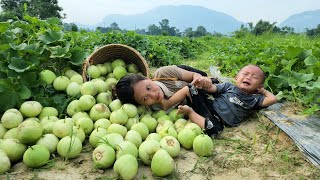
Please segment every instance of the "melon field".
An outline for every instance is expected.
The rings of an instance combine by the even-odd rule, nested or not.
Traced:
[[[24,20],[0,23],[0,158],[0,179],[128,179],[319,179],[320,172],[299,150],[294,141],[259,111],[238,127],[226,127],[222,133],[212,138],[202,133],[201,128],[176,112],[152,111],[146,107],[123,103],[115,97],[112,90],[119,79],[128,73],[143,73],[139,67],[120,58],[86,66],[84,62],[96,49],[109,44],[122,44],[133,48],[140,53],[148,65],[150,77],[157,68],[166,65],[188,65],[204,71],[222,81],[231,81],[241,67],[250,63],[259,65],[267,75],[265,88],[276,94],[281,106],[280,112],[290,117],[319,116],[320,90],[320,42],[318,38],[309,39],[302,34],[285,36],[273,34],[268,34],[261,36],[246,35],[241,37],[221,37],[209,36],[198,38],[159,36],[145,36],[130,32],[111,32],[107,33],[82,31],[76,32],[64,31],[58,19],[41,20],[25,15]]]

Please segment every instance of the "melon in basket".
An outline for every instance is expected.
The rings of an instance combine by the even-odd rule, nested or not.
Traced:
[[[105,78],[114,77],[118,80],[119,79],[124,76],[128,73],[137,73],[141,72],[141,74],[147,77],[149,76],[149,71],[147,63],[143,56],[137,51],[133,48],[129,46],[122,44],[108,44],[108,45],[101,47],[96,50],[84,61],[83,66],[83,70],[82,74],[84,81],[88,81],[94,78],[100,78],[101,78],[101,74],[104,74]],[[100,72],[98,66],[102,66],[98,64],[102,64],[104,65],[108,64],[108,72]],[[91,71],[96,68],[100,73],[99,77],[98,77],[97,73],[93,75]]]

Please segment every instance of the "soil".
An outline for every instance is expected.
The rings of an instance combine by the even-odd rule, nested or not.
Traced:
[[[259,113],[246,122],[242,123],[239,127],[231,128],[225,128],[223,132],[213,139],[215,145],[211,156],[207,157],[199,157],[191,150],[186,150],[182,148],[180,154],[174,159],[176,164],[175,171],[170,175],[164,178],[160,178],[153,175],[149,166],[139,163],[139,169],[135,179],[188,179],[192,180],[219,179],[297,179],[319,179],[320,175],[320,171],[304,157],[292,140],[281,130],[268,119]],[[5,174],[0,175],[0,179],[20,180],[23,179],[68,180],[118,179],[112,169],[98,170],[93,168],[91,156],[92,156],[92,149],[89,143],[85,144],[81,155],[74,159],[66,161],[53,155],[52,160],[45,166],[39,169],[29,169],[21,162],[13,165],[10,171]],[[288,115],[298,116],[297,113],[289,110],[290,104],[281,110]]]

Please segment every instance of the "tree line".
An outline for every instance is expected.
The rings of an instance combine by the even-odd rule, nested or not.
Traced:
[[[46,19],[52,17],[56,17],[60,19],[62,19],[66,17],[66,15],[61,13],[63,9],[59,6],[58,5],[58,0],[1,0],[0,3],[2,11],[0,14],[0,21],[5,21],[9,19],[17,20],[18,19],[22,19],[24,14],[26,13],[31,16],[36,17],[40,19]]]
[[[23,15],[25,14],[42,19],[46,19],[51,17],[55,17],[61,20],[66,18],[66,14],[62,14],[63,8],[58,5],[58,0],[0,0],[0,3],[2,11],[0,13],[0,22],[6,21],[10,19],[17,20],[23,19]],[[147,29],[138,29],[134,30],[139,34],[148,35],[156,35],[186,37],[198,37],[210,35],[218,36],[222,36],[222,34],[217,32],[211,33],[206,30],[206,28],[202,26],[198,26],[194,31],[192,27],[187,28],[182,32],[175,27],[169,25],[169,19],[164,19],[159,22],[159,25],[153,24],[148,26]],[[267,21],[259,20],[255,25],[251,22],[246,24],[243,24],[240,29],[233,32],[234,35],[239,37],[248,34],[261,35],[267,33],[290,34],[295,34],[294,28],[285,26],[281,28],[276,26],[276,23],[271,23]],[[94,31],[99,31],[105,33],[112,31],[119,31],[126,32],[126,29],[121,29],[115,21],[110,26],[106,27],[97,27]],[[320,36],[320,23],[316,28],[312,29],[306,29],[305,33],[309,36]],[[66,31],[79,31],[80,29],[76,24],[72,23],[62,23]],[[90,31],[89,28],[85,30]]]
[[[168,19],[163,19],[159,24],[159,26],[155,25],[156,24],[149,25],[147,29],[139,29],[135,30],[138,34],[147,35],[160,35],[167,36],[190,37],[198,37],[210,35],[217,36],[223,36],[222,34],[217,32],[211,33],[207,31],[205,27],[199,25],[194,31],[192,27],[186,28],[182,33],[175,27],[170,27]],[[246,25],[242,24],[239,30],[231,33],[238,37],[243,36],[247,34],[252,34],[257,36],[269,33],[286,35],[289,34],[299,34],[294,32],[294,28],[286,26],[281,28],[276,26],[275,23],[271,23],[267,21],[259,20],[255,25],[251,22]],[[126,32],[126,29],[121,29],[115,21],[110,26],[106,27],[98,27],[94,30],[104,33],[113,31],[117,31]],[[306,29],[305,35],[309,36],[320,36],[320,23],[316,28],[312,29]],[[64,23],[65,30],[70,31],[77,31],[78,27],[73,23],[67,24],[69,23]]]
[[[139,34],[148,35],[155,35],[172,36],[176,36],[180,37],[184,36],[189,37],[198,37],[208,35],[212,35],[212,33],[208,32],[207,31],[204,26],[199,26],[194,30],[190,27],[181,32],[176,27],[172,27],[169,25],[169,21],[168,19],[164,19],[159,22],[159,26],[158,26],[154,24],[148,26],[147,29],[138,29],[134,30]],[[105,33],[112,31],[120,31],[124,32],[128,30],[122,29],[120,29],[117,23],[113,22],[109,27],[97,27],[96,30]],[[215,33],[213,34],[217,35],[221,35],[223,34]]]

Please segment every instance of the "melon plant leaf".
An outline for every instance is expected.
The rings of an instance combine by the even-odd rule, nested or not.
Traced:
[[[290,72],[292,70],[292,66],[296,63],[297,59],[298,58],[294,58],[296,59],[284,60],[281,62],[283,65],[284,66],[281,71],[286,71]]]
[[[27,24],[30,28],[34,29],[35,27],[33,26],[41,27],[45,27],[50,25],[50,24],[43,20],[38,19],[40,18],[30,16],[28,15],[24,15],[24,17],[23,18],[31,23]]]
[[[7,66],[11,69],[17,72],[21,72],[20,73],[25,71],[29,69],[30,67],[30,65],[26,62],[28,61],[23,61],[22,59],[17,57],[13,57],[11,60],[10,64]]]
[[[18,93],[21,99],[29,99],[31,96],[31,91],[28,89],[29,88],[23,85],[19,87],[21,88],[18,89]]]
[[[57,104],[63,103],[65,100],[67,96],[66,95],[61,93],[58,93],[56,94],[52,97],[53,101]]]
[[[308,56],[312,55],[312,50],[305,50],[301,52],[298,57],[302,60],[306,59]]]
[[[2,112],[6,110],[15,106],[22,101],[19,95],[16,91],[17,88],[19,88],[19,85],[13,83],[13,79],[12,78],[9,78],[5,79],[0,79],[0,100],[1,98],[0,105],[0,112]]]
[[[10,23],[6,22],[0,22],[0,33],[2,33],[6,31],[10,25]]]
[[[52,97],[52,98],[60,115],[61,115],[66,108],[69,103],[70,103],[72,99],[68,99],[66,95],[67,94],[58,93],[56,94]]]
[[[282,75],[275,75],[271,74],[270,77],[273,77],[269,80],[270,84],[271,84],[275,86],[280,89],[284,87],[287,87],[288,85],[288,76],[284,74]]]
[[[27,44],[26,43],[22,43],[16,46],[12,46],[13,49],[16,50],[24,50],[26,48]]]
[[[9,91],[5,93],[0,93],[0,100],[1,98],[0,105],[0,112],[4,112],[6,110],[14,107],[18,104],[22,102],[19,96],[16,92],[12,91]]]
[[[63,57],[66,58],[70,58],[72,54],[69,51],[69,46],[63,47],[62,48],[59,44],[59,46],[49,47],[49,48],[51,52],[50,58],[59,58]]]
[[[19,44],[18,50],[24,50],[24,51],[37,54],[37,55],[42,54],[42,53],[44,50],[44,48],[39,46],[41,45],[38,43],[30,44],[28,45],[24,43],[23,43],[20,45],[25,44],[24,46],[20,46]]]
[[[292,73],[294,78],[301,82],[307,82],[311,80],[312,80],[312,79],[314,75],[314,73],[306,74],[302,73],[298,73],[293,71]]]
[[[8,44],[0,44],[0,53],[4,53],[6,51],[10,48],[10,45]],[[1,41],[1,37],[0,39]]]
[[[318,58],[320,58],[320,49],[319,48],[315,48],[317,49],[313,50],[313,55]]]
[[[14,88],[14,86],[12,78],[7,78],[9,79],[0,79],[0,93],[3,93],[7,91],[12,91]]]
[[[40,81],[37,80],[37,73],[35,72],[26,72],[22,74],[20,74],[21,76],[20,83],[23,85],[25,85],[29,87],[35,87],[39,86]]]
[[[314,75],[313,73],[309,74],[298,73],[293,71],[292,74],[292,75],[289,79],[288,77],[288,82],[290,86],[295,87],[301,86],[299,85],[302,84],[311,80],[312,80],[312,79]]]
[[[305,88],[312,90],[315,89],[319,89],[320,91],[320,77],[318,77],[317,81],[309,82],[308,84],[309,86]]]
[[[311,55],[307,57],[304,61],[304,62],[307,66],[311,66],[317,63],[318,63],[318,59],[313,55]]]
[[[41,60],[39,56],[35,55],[34,56],[30,56],[27,60],[33,65],[29,67],[32,69],[36,69],[38,71],[39,70],[38,67],[39,69],[38,65],[39,65]]]
[[[11,32],[15,34],[22,34],[24,30],[21,28],[18,27],[11,30]]]
[[[281,99],[285,98],[284,93],[281,91],[279,91],[277,95],[276,93],[276,96],[277,100],[281,100]]]
[[[7,78],[7,74],[3,72],[0,71],[0,79],[4,79]],[[0,67],[1,69],[1,65]]]
[[[62,22],[61,21],[60,19],[56,17],[51,17],[53,18],[48,18],[44,21],[47,23],[53,25],[58,25]]]
[[[44,44],[48,44],[58,41],[62,40],[64,34],[63,31],[59,30],[61,31],[55,31],[51,29],[48,29],[44,34],[40,35],[39,35],[38,39],[44,43]]]
[[[41,105],[46,106],[51,106],[55,107],[55,103],[54,105],[52,98],[51,100],[51,97],[47,97],[43,96],[44,97],[39,96],[35,96],[34,99],[34,100],[39,102]]]
[[[70,59],[71,63],[75,65],[80,65],[82,64],[84,60],[89,54],[86,52],[80,47],[76,47],[71,50],[70,51],[70,52],[72,55]]]

